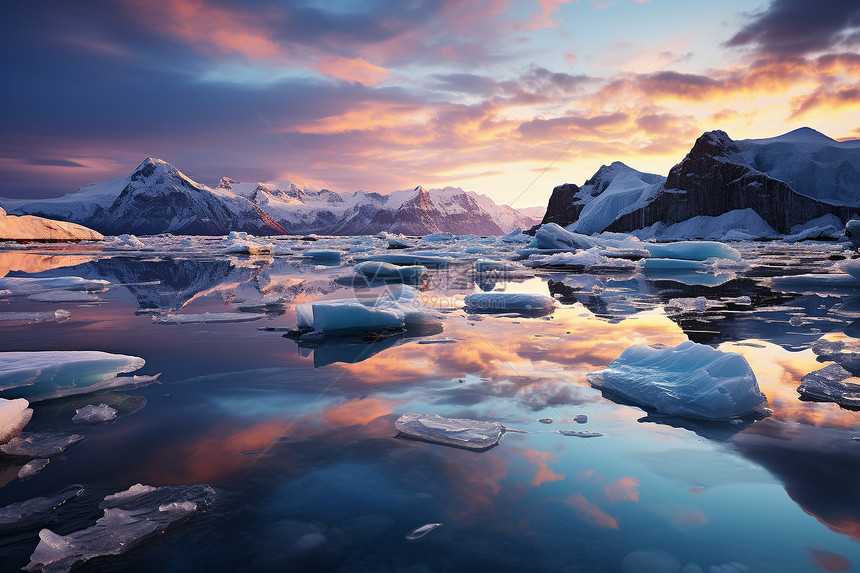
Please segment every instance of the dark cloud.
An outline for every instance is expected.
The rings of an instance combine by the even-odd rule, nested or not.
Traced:
[[[30,158],[24,161],[27,165],[42,166],[69,167],[86,167],[85,165],[71,160],[55,158]]]
[[[795,57],[860,44],[857,28],[860,28],[860,4],[850,0],[821,0],[814,2],[806,0],[774,0],[766,10],[751,16],[751,20],[726,43],[731,47],[753,46],[764,55],[778,57]]]

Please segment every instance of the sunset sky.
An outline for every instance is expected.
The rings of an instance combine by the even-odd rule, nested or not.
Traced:
[[[808,125],[836,139],[860,138],[860,3],[849,0],[800,0],[697,2],[686,0],[535,0],[530,2],[434,0],[387,2],[340,0],[274,3],[212,0],[69,1],[16,2],[4,7],[0,38],[4,88],[0,92],[0,197],[61,196],[83,184],[127,175],[147,156],[161,157],[198,181],[212,185],[225,175],[241,181],[289,180],[339,191],[389,191],[414,187],[462,186],[519,208],[544,204],[553,186],[566,182],[581,184],[604,163],[620,160],[639,170],[666,174],[704,130],[722,129],[735,139],[769,137]]]

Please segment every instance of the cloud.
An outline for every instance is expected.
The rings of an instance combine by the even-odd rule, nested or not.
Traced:
[[[552,452],[542,451],[530,448],[523,452],[524,458],[538,467],[538,471],[529,483],[536,487],[546,482],[559,481],[564,479],[566,475],[555,472],[548,467],[548,463],[555,461]]]
[[[619,524],[617,519],[606,513],[596,505],[590,502],[582,494],[577,494],[567,497],[564,501],[565,504],[572,508],[581,519],[595,526],[610,529],[619,529]]]
[[[844,556],[831,552],[819,549],[812,548],[808,548],[811,563],[819,569],[830,572],[836,572],[849,571],[851,568],[851,561]]]
[[[765,11],[750,16],[750,21],[725,44],[731,47],[752,47],[759,53],[768,57],[789,58],[860,45],[858,30],[860,26],[860,6],[855,2],[840,0],[821,0],[813,3],[803,0],[774,0]]]
[[[68,159],[52,158],[31,158],[24,161],[27,165],[42,166],[67,167],[86,167],[86,165]]]
[[[639,480],[631,477],[621,477],[617,481],[604,485],[603,490],[604,494],[610,502],[615,503],[623,501],[630,501],[639,502]]]

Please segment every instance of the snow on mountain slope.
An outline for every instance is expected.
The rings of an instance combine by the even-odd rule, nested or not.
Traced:
[[[27,199],[0,199],[4,208],[11,213],[28,214],[39,216],[80,222],[91,217],[98,207],[106,208],[114,201],[128,182],[128,177],[111,179],[103,182],[84,185],[75,192],[52,199],[35,200]]]
[[[736,141],[739,151],[736,157],[754,169],[786,183],[798,193],[832,204],[845,205],[860,205],[860,140],[838,142],[810,128],[801,128],[774,138]]]
[[[584,205],[578,219],[570,230],[584,234],[598,233],[611,224],[621,211],[640,200],[643,194],[655,187],[660,187],[666,179],[662,176],[637,171],[618,161],[608,166],[604,165],[580,189],[576,199]]]

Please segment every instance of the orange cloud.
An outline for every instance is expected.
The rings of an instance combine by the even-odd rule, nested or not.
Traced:
[[[852,565],[850,560],[841,555],[827,551],[813,548],[808,548],[811,563],[818,568],[830,572],[840,572],[850,570]]]
[[[638,479],[630,477],[622,477],[616,481],[604,486],[603,491],[604,494],[610,502],[615,503],[623,501],[630,501],[639,502],[639,496],[638,488],[640,483]]]
[[[580,494],[576,494],[565,498],[564,503],[573,509],[581,519],[595,526],[611,529],[619,530],[619,523],[615,518],[605,512],[597,506],[588,501],[585,497]]]
[[[555,472],[548,467],[548,462],[554,462],[555,460],[551,452],[545,452],[529,448],[523,454],[528,461],[538,466],[538,472],[529,483],[536,487],[544,483],[554,481],[559,481],[564,479],[565,475]]]

